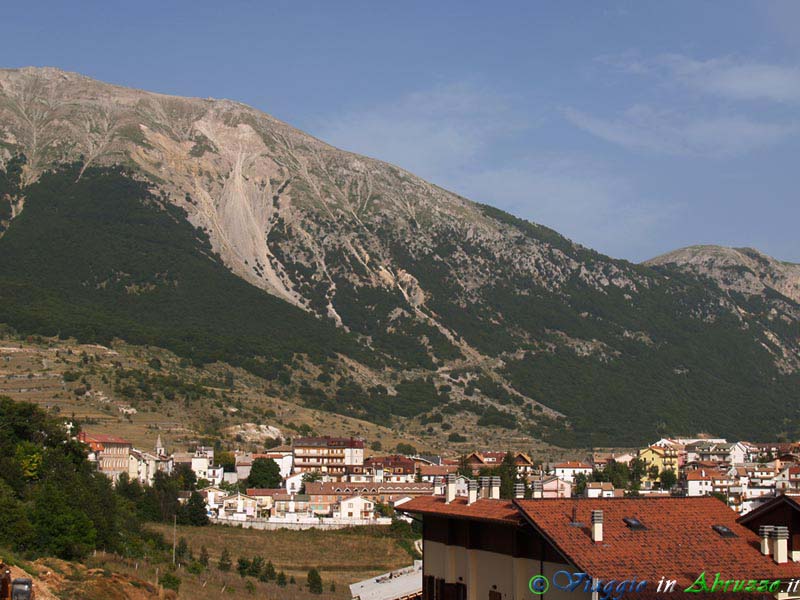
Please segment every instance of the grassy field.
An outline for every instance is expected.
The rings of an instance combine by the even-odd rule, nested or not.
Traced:
[[[151,451],[159,434],[170,451],[185,449],[200,440],[220,438],[226,446],[235,445],[243,449],[261,450],[259,443],[236,439],[236,427],[246,423],[276,425],[288,438],[297,435],[297,427],[305,425],[320,434],[364,437],[368,442],[380,441],[384,448],[392,448],[401,441],[421,446],[419,438],[368,422],[303,407],[289,400],[267,393],[265,381],[225,364],[214,364],[199,368],[182,364],[176,356],[162,349],[132,346],[118,341],[111,348],[52,338],[24,339],[4,334],[0,327],[0,395],[7,395],[15,400],[32,402],[63,415],[73,415],[84,423],[84,430],[118,435],[130,440],[138,448]],[[224,372],[234,373],[234,388],[224,390],[207,385],[202,386],[214,395],[200,398],[188,406],[178,398],[172,401],[154,402],[123,397],[115,390],[114,378],[117,368],[138,370],[152,375],[156,373],[147,365],[156,357],[163,365],[159,375],[173,375],[190,384],[220,379]],[[83,379],[92,386],[89,394],[77,397],[75,390],[85,385]],[[125,415],[120,409],[134,405],[138,409],[135,414]],[[80,380],[64,381],[65,372],[77,373]],[[86,355],[92,359],[88,363],[83,360]],[[215,431],[208,430],[213,422]]]
[[[306,531],[260,531],[215,525],[206,527],[178,527],[177,536],[185,538],[195,556],[199,555],[201,547],[205,546],[209,552],[211,569],[200,575],[180,574],[182,580],[180,597],[195,598],[216,597],[203,595],[209,586],[218,592],[224,584],[244,592],[249,582],[257,588],[256,597],[273,598],[320,598],[309,594],[304,589],[309,569],[316,568],[320,571],[324,585],[326,598],[349,598],[348,584],[411,564],[414,560],[385,529],[361,528],[333,531],[310,530]],[[235,566],[238,558],[260,556],[274,564],[276,570],[285,572],[288,578],[293,576],[298,584],[280,588],[273,583],[261,583],[250,577],[244,580],[235,572],[223,573],[216,568],[222,549],[227,549]],[[172,529],[169,525],[149,525],[168,540],[172,540]],[[335,592],[330,591],[331,583],[335,584]],[[139,577],[149,579],[140,572]],[[201,590],[193,589],[199,585]]]

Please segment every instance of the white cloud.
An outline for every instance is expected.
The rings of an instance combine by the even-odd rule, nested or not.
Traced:
[[[512,111],[507,100],[500,95],[469,84],[453,84],[408,94],[391,103],[380,105],[365,111],[348,113],[320,123],[313,131],[317,136],[339,147],[393,163],[424,177],[434,179],[452,170],[461,168],[472,161],[492,143],[503,136],[524,128],[528,125]]]
[[[704,61],[697,60],[678,54],[662,55],[658,61],[677,81],[702,91],[724,97],[740,100],[768,100],[783,103],[793,103],[800,102],[800,68],[738,60],[731,58],[717,58]]]
[[[603,162],[573,153],[552,154],[538,153],[533,147],[540,145],[532,134],[526,139],[524,155],[514,154],[514,137],[522,131],[532,131],[531,122],[539,123],[542,119],[521,119],[504,96],[471,85],[457,84],[409,94],[389,103],[358,113],[350,113],[331,118],[313,128],[315,135],[337,146],[396,164],[435,183],[476,201],[484,202],[553,228],[580,243],[617,256],[650,258],[652,241],[659,227],[673,219],[674,205],[644,202],[629,174],[620,174]]]
[[[797,123],[785,124],[755,120],[741,115],[701,117],[684,115],[675,111],[660,110],[644,105],[634,105],[615,118],[597,117],[573,108],[564,109],[563,114],[572,124],[604,140],[635,150],[642,150],[664,154],[725,158],[745,154],[754,150],[775,144],[797,133]]]
[[[582,244],[612,255],[635,259],[646,259],[652,252],[652,240],[661,236],[678,218],[683,207],[676,203],[649,201],[643,197],[635,182],[626,175],[615,173],[608,165],[585,157],[558,155],[545,155],[518,161],[503,168],[479,170],[460,178],[453,188],[474,200],[495,205],[514,214],[548,226]]]
[[[677,53],[663,54],[653,58],[643,58],[634,51],[620,54],[599,56],[596,61],[626,73],[635,75],[660,77],[666,82],[683,86],[708,94],[730,99],[744,101],[763,100],[788,104],[800,102],[800,67],[763,63],[730,56],[699,60]]]

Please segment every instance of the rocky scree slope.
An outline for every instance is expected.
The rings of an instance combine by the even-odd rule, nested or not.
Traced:
[[[672,263],[642,266],[610,258],[575,244],[551,230],[452,194],[390,164],[338,150],[255,109],[227,100],[179,98],[118,87],[56,69],[0,70],[0,262],[7,293],[0,316],[18,329],[159,344],[200,361],[229,360],[279,382],[303,403],[370,419],[424,427],[433,435],[444,435],[438,424],[449,422],[479,440],[481,427],[501,427],[564,444],[634,443],[661,432],[703,429],[745,437],[791,435],[799,429],[797,300],[787,296],[779,318],[761,318],[720,282]]]

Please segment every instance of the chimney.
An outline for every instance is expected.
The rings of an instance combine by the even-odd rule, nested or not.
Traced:
[[[468,504],[470,505],[477,501],[478,495],[478,482],[475,480],[468,480]]]
[[[525,483],[515,483],[514,488],[514,497],[517,499],[523,499],[525,495]]]
[[[445,497],[446,503],[451,503],[455,499],[456,493],[456,477],[453,473],[446,475],[446,482]]]
[[[489,490],[491,478],[487,476],[483,476],[479,478],[480,488],[480,497],[485,499],[490,497]]]
[[[500,494],[501,478],[498,476],[492,476],[490,484],[490,499],[500,499]]]
[[[591,537],[593,542],[598,543],[603,542],[603,521],[604,519],[602,510],[591,510]]]
[[[782,564],[788,562],[788,545],[789,531],[787,526],[775,526],[772,531],[773,543],[773,555],[774,561],[778,564]]]
[[[533,482],[533,487],[532,498],[539,499],[543,498],[543,482],[539,480]]]
[[[769,525],[762,525],[759,527],[760,545],[761,555],[767,556],[771,555],[772,551],[772,542],[771,537],[773,529],[773,526]]]
[[[434,495],[444,495],[444,485],[442,476],[434,476]]]

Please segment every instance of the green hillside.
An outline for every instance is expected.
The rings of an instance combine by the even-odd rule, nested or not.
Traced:
[[[351,257],[330,255],[328,267],[337,290],[334,305],[350,332],[263,292],[230,272],[213,251],[204,231],[193,228],[183,211],[139,178],[120,168],[89,168],[79,178],[80,164],[69,165],[48,173],[24,190],[19,190],[20,160],[15,160],[0,177],[0,219],[10,214],[9,197],[25,195],[24,209],[0,237],[0,320],[25,333],[67,336],[106,344],[114,338],[166,348],[197,363],[224,361],[280,383],[285,394],[309,406],[389,424],[418,418],[423,425],[457,420],[457,415],[474,415],[477,425],[512,429],[562,445],[637,444],[658,435],[701,431],[752,440],[800,436],[800,375],[780,373],[764,339],[766,326],[790,340],[800,338],[797,322],[769,322],[770,300],[738,299],[753,315],[748,322],[736,316],[715,283],[666,267],[650,268],[617,261],[576,245],[552,231],[483,205],[482,212],[542,247],[552,265],[574,261],[603,276],[629,279],[635,284],[602,286],[580,277],[577,270],[556,289],[520,275],[515,255],[494,256],[453,229],[439,228],[434,246],[416,250],[389,227],[377,232],[391,250],[393,263],[413,274],[427,293],[426,306],[444,326],[486,357],[504,357],[497,371],[516,391],[566,415],[565,419],[547,419],[532,402],[510,392],[473,364],[458,368],[465,356],[437,329],[398,310],[405,302],[399,293],[368,285],[354,285],[346,276],[355,266]],[[492,281],[467,298],[453,256],[491,265]],[[364,385],[334,366],[339,354],[383,373],[383,380]],[[311,379],[297,368],[300,356],[323,367],[321,376]],[[301,267],[284,257],[290,277]]]
[[[107,343],[116,336],[134,343],[164,347],[199,362],[224,360],[271,379],[291,363],[295,354],[304,354],[317,363],[340,351],[365,361],[373,360],[353,340],[332,325],[319,320],[290,305],[251,286],[227,270],[214,255],[204,233],[191,227],[180,209],[148,191],[148,186],[120,169],[89,168],[78,181],[79,164],[48,173],[25,191],[25,209],[0,240],[0,320],[24,332],[75,337],[80,340]],[[2,177],[0,197],[14,191],[15,178]]]

